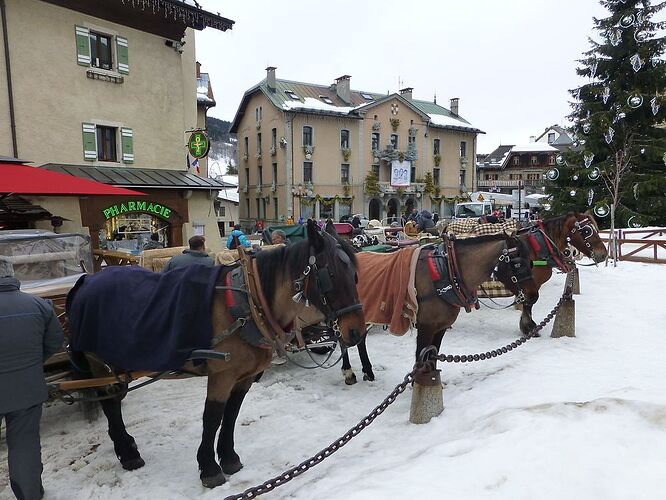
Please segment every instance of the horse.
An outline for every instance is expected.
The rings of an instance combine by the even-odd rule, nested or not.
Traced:
[[[538,299],[538,291],[531,276],[528,258],[529,250],[524,242],[515,236],[502,233],[474,238],[455,240],[449,248],[449,256],[454,252],[460,274],[454,279],[459,292],[471,299],[467,304],[453,305],[443,299],[437,289],[432,277],[432,262],[438,258],[429,247],[421,247],[414,251],[419,252],[415,275],[416,296],[418,307],[416,318],[417,335],[416,362],[423,348],[434,345],[439,349],[444,333],[453,325],[462,307],[470,308],[476,301],[475,291],[481,283],[488,280],[495,269],[497,277],[516,295],[522,297],[525,303],[532,304]],[[366,348],[364,336],[358,346],[365,381],[371,381],[375,378]],[[343,349],[343,361],[342,370],[346,385],[356,384],[356,377],[352,370],[347,349]],[[368,265],[365,253],[358,253],[357,258],[361,280]],[[301,321],[305,324],[316,324],[321,318],[314,311],[307,315],[301,315]],[[376,293],[376,290],[359,286],[359,291],[362,303],[365,294]],[[409,250],[399,250],[390,254],[388,258],[399,259],[400,253]]]
[[[568,272],[571,268],[565,255],[569,244],[596,263],[604,262],[607,257],[607,250],[599,235],[597,223],[593,216],[589,213],[570,212],[566,215],[545,219],[518,231],[518,236],[530,249],[530,259],[533,264],[532,274],[537,290],[550,279],[554,268],[558,268],[562,272]],[[536,325],[532,317],[532,308],[535,302],[522,304],[522,312],[520,320],[520,329],[524,335]]]
[[[226,482],[226,476],[238,472],[243,466],[234,444],[234,429],[243,400],[251,386],[271,364],[273,345],[252,345],[242,337],[242,327],[253,321],[263,335],[267,327],[274,337],[293,321],[306,304],[316,308],[325,318],[344,346],[356,345],[365,333],[365,322],[356,287],[356,259],[352,247],[335,235],[322,232],[312,220],[307,222],[307,239],[275,249],[260,251],[251,257],[240,251],[246,260],[242,266],[246,286],[221,286],[216,277],[210,305],[211,332],[204,332],[213,353],[228,353],[227,361],[210,355],[203,368],[193,366],[189,361],[184,367],[185,371],[207,376],[207,394],[203,414],[203,432],[196,456],[203,486],[213,488]],[[101,404],[108,423],[108,432],[121,465],[126,470],[138,469],[145,464],[134,439],[126,430],[121,412],[121,397],[102,399]],[[80,290],[76,289],[68,298],[68,311],[77,317],[69,316],[73,340],[90,333],[81,329],[81,317],[88,313],[92,303],[79,298]],[[247,298],[253,312],[233,322],[233,309],[228,302],[228,295],[233,292]],[[97,279],[97,293],[104,293],[105,271],[85,278]],[[228,268],[205,269],[223,275]],[[114,366],[114,373],[130,367]],[[159,279],[164,279],[176,270],[163,274]],[[216,449],[213,442],[219,429]],[[84,281],[80,289],[85,289],[88,281]],[[131,273],[132,269],[127,266],[125,273]],[[113,322],[114,318],[109,316],[106,320]],[[214,459],[216,450],[219,462]]]

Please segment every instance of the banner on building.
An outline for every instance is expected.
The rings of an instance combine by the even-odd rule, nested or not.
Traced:
[[[391,163],[391,186],[396,187],[405,187],[410,185],[411,169],[411,161],[405,161],[393,160]]]

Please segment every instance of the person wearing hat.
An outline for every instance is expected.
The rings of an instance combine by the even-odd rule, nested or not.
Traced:
[[[20,282],[14,278],[12,264],[0,256],[0,417],[6,421],[6,439],[8,451],[8,466],[10,485],[17,499],[32,500],[40,499],[44,494],[41,478],[42,466],[41,458],[40,425],[42,406],[48,395],[43,369],[43,362],[61,348],[63,343],[63,332],[50,301],[20,291]]]

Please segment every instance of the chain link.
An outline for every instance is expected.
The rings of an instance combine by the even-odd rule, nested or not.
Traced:
[[[420,368],[415,368],[403,378],[403,382],[396,386],[392,392],[369,414],[360,420],[358,424],[351,428],[341,437],[337,439],[329,446],[296,466],[291,468],[279,475],[266,481],[260,485],[247,489],[243,493],[226,497],[224,500],[238,500],[251,499],[271,491],[297,477],[323,461],[349,442],[352,438],[356,436],[367,427],[393,403],[401,393],[405,391],[406,387],[414,381],[414,375],[422,369]]]

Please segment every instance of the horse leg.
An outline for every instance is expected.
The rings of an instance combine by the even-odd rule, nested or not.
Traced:
[[[374,381],[375,377],[374,373],[372,369],[372,365],[369,359],[366,341],[368,332],[370,328],[366,328],[366,334],[361,341],[357,346],[362,366],[363,378],[364,381]]]
[[[243,401],[255,378],[248,378],[235,385],[225,407],[223,416],[222,425],[217,444],[217,453],[223,473],[230,475],[235,473],[242,469],[243,465],[238,455],[235,451],[234,434],[236,421]]]
[[[532,317],[532,305],[523,304],[521,317],[520,320],[520,329],[523,335],[525,335],[531,330],[537,326]],[[538,332],[531,336],[536,337],[540,337]]]
[[[101,406],[108,422],[108,433],[114,444],[114,450],[118,459],[125,470],[134,470],[142,467],[146,464],[141,457],[134,439],[126,430],[122,415],[121,401],[120,397],[100,401]],[[100,396],[108,395],[105,392],[97,391]]]
[[[345,381],[346,385],[353,385],[357,383],[357,379],[351,367],[349,355],[349,348],[343,350],[342,359],[343,359],[341,368]]]
[[[197,457],[200,473],[200,478],[204,487],[213,488],[225,483],[226,479],[220,467],[216,461],[213,446],[215,438],[223,417],[226,401],[218,401],[207,397],[205,403],[203,415],[203,424],[202,439],[197,452]]]

